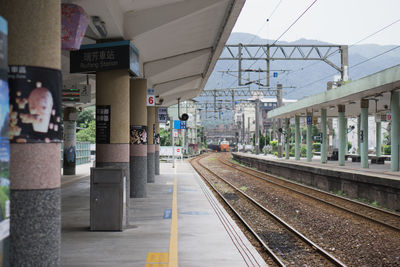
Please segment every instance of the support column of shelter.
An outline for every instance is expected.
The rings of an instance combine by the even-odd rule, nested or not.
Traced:
[[[361,154],[361,116],[360,114],[357,118],[357,147],[358,145],[357,149],[357,153],[360,154]]]
[[[286,119],[286,126],[285,124],[286,128],[285,141],[285,159],[289,159],[290,146],[289,142],[290,140],[290,118],[286,118],[285,121]]]
[[[321,129],[322,133],[321,140],[321,163],[327,163],[327,110],[325,109],[321,109]]]
[[[399,171],[400,150],[399,145],[400,147],[400,92],[398,91],[392,91],[391,96],[391,111],[392,115],[391,122],[391,170],[394,171]]]
[[[312,124],[308,122],[307,123],[306,141],[307,143],[307,162],[311,162],[312,160],[312,128]],[[312,117],[312,113],[311,112],[307,112],[307,117]]]
[[[60,144],[62,137],[60,121],[61,115],[61,36],[61,1],[48,1],[44,0],[30,1],[17,0],[13,1],[0,0],[0,13],[8,22],[8,63],[10,67],[9,79],[11,116],[10,129],[10,229],[10,235],[9,266],[60,266],[61,221],[60,210]],[[44,113],[39,115],[43,122],[24,122],[24,126],[33,126],[22,128],[21,115],[31,114],[25,110],[35,105],[37,97],[46,105]],[[18,109],[17,100],[22,97],[28,100],[23,109]]]
[[[63,139],[63,175],[76,175],[76,122],[78,115],[77,111],[75,107],[66,107],[64,110],[64,116]]]
[[[339,140],[338,159],[339,166],[344,166],[345,164],[345,154],[346,148],[345,150],[346,142],[346,136],[345,117],[345,106],[343,105],[338,105],[338,128],[339,134],[338,132]]]
[[[130,101],[131,105],[130,112],[130,159],[131,181],[131,191],[130,198],[142,198],[147,196],[146,186],[147,180],[147,138],[148,134],[147,119],[146,92],[147,94],[147,79],[131,79],[130,84]]]
[[[130,107],[129,98],[130,93],[129,86],[129,74],[128,70],[111,70],[96,73],[96,118],[97,122],[103,121],[106,124],[109,120],[109,133],[104,134],[104,129],[96,122],[96,167],[109,167],[120,168],[124,170],[126,196],[129,196],[131,184],[130,176],[129,155],[129,111]],[[125,200],[126,206],[124,216],[124,224],[129,225],[129,201]],[[98,134],[103,132],[103,136]]]
[[[155,112],[156,107],[150,106],[148,107],[147,108],[147,123],[148,133],[147,154],[147,183],[154,183],[155,181]]]
[[[155,137],[156,135],[155,142],[155,175],[160,175],[160,144],[159,123],[157,122],[155,124]],[[157,117],[156,120],[157,121]]]
[[[376,156],[381,156],[381,122],[379,121],[380,122],[376,122]]]
[[[368,114],[369,100],[365,99],[361,99],[361,130],[360,134],[361,144],[361,167],[363,168],[367,168],[369,167],[368,160]]]
[[[295,118],[295,158],[296,160],[300,160],[300,135],[301,137],[300,128],[300,116],[296,115]]]

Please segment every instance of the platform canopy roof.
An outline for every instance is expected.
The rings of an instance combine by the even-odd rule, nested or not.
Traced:
[[[108,0],[75,0],[69,1],[63,0],[62,3],[73,3],[81,6],[90,17],[97,16],[104,22],[107,30],[107,39],[118,39],[131,40],[135,47],[139,49],[141,66],[141,75],[148,80],[148,88],[154,88],[158,99],[163,99],[163,106],[168,106],[177,103],[177,99],[185,100],[196,97],[204,87],[219,57],[244,4],[245,0]],[[66,80],[79,80],[84,81],[88,77],[78,74],[69,74],[69,64],[68,53],[63,52],[63,74]],[[93,43],[99,38],[91,21],[86,34],[91,39],[85,38],[85,43]]]
[[[292,103],[270,111],[267,114],[268,118],[288,118],[296,116],[294,115],[306,116],[307,112],[312,112],[314,116],[319,116],[322,108],[326,108],[328,117],[338,117],[338,105],[345,105],[345,115],[348,117],[357,117],[361,112],[361,107],[360,105],[361,99],[369,99],[369,115],[386,112],[390,110],[390,103],[391,91],[400,89],[400,64],[392,67],[357,80],[348,82],[342,86],[302,99],[295,103]]]

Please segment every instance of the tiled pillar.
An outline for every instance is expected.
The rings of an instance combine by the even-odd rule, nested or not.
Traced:
[[[296,115],[295,118],[295,158],[296,160],[300,160],[300,138],[301,134],[300,129],[300,116]]]
[[[147,155],[147,183],[154,183],[155,181],[155,139],[155,107],[151,106],[150,106],[148,107],[147,108],[147,122],[148,134]]]
[[[394,171],[399,171],[400,151],[399,145],[400,143],[400,92],[398,91],[392,91],[391,96],[391,111],[392,115],[391,122],[391,170]]]
[[[131,181],[131,191],[130,198],[142,198],[147,196],[146,186],[147,182],[147,141],[148,137],[147,116],[146,96],[147,90],[147,79],[131,79],[130,84],[130,101],[131,105],[130,112],[130,159]]]
[[[369,100],[367,99],[362,99],[361,102],[361,167],[363,168],[367,168],[369,167],[368,156],[368,114]]]
[[[155,175],[160,175],[160,140],[159,127],[159,123],[156,122],[155,124],[156,128],[155,127],[156,132],[155,145]]]
[[[286,130],[285,139],[285,159],[289,159],[290,145],[290,118],[286,118],[285,121]]]
[[[96,73],[96,162],[96,167],[115,167],[124,169],[126,195],[129,196],[130,188],[129,146],[129,111],[130,107],[129,98],[130,93],[129,76],[128,70],[111,70]],[[125,200],[126,204],[124,225],[129,225],[129,201]],[[103,128],[108,124],[108,129]]]
[[[306,134],[307,148],[307,162],[311,162],[312,160],[312,155],[313,157],[312,150],[312,124],[309,124],[307,121],[307,130]],[[312,113],[311,112],[307,112],[307,117],[312,117]]]
[[[42,0],[30,1],[18,0],[12,1],[0,0],[0,13],[8,22],[8,63],[10,67],[9,80],[11,113],[10,130],[10,208],[11,212],[10,221],[10,266],[60,266],[60,231],[61,227],[60,206],[60,143],[62,138],[61,129],[61,60],[61,2],[57,0],[52,1]],[[38,101],[45,104],[46,108],[38,109]]]
[[[76,108],[72,107],[66,107],[64,110],[64,128],[63,137],[64,141],[63,148],[63,175],[76,175],[76,126],[77,112]]]
[[[345,161],[346,141],[346,136],[345,117],[345,106],[343,105],[338,105],[338,124],[339,128],[338,132],[339,141],[338,158],[338,162],[339,166],[343,166],[345,165]]]
[[[327,110],[325,109],[321,109],[321,129],[322,133],[321,144],[321,163],[327,163],[327,122]]]

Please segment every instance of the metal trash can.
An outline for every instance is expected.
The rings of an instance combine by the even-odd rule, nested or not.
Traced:
[[[125,196],[124,185],[124,173],[123,169],[117,168],[91,168],[91,173],[90,178],[91,182],[90,193],[90,231],[123,231],[124,200]]]

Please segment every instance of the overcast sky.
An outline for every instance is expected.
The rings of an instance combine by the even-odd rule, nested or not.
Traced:
[[[352,44],[362,39],[395,21],[400,19],[400,0],[318,0],[307,12],[280,40],[287,41],[294,41],[302,38],[313,39],[338,44]],[[287,29],[314,0],[271,0],[247,0],[244,7],[232,32],[243,32],[256,34],[263,38],[271,39],[275,40]],[[385,45],[400,45],[400,21],[387,29],[360,43],[361,44],[371,43]],[[267,23],[265,22],[280,1],[280,4]]]

